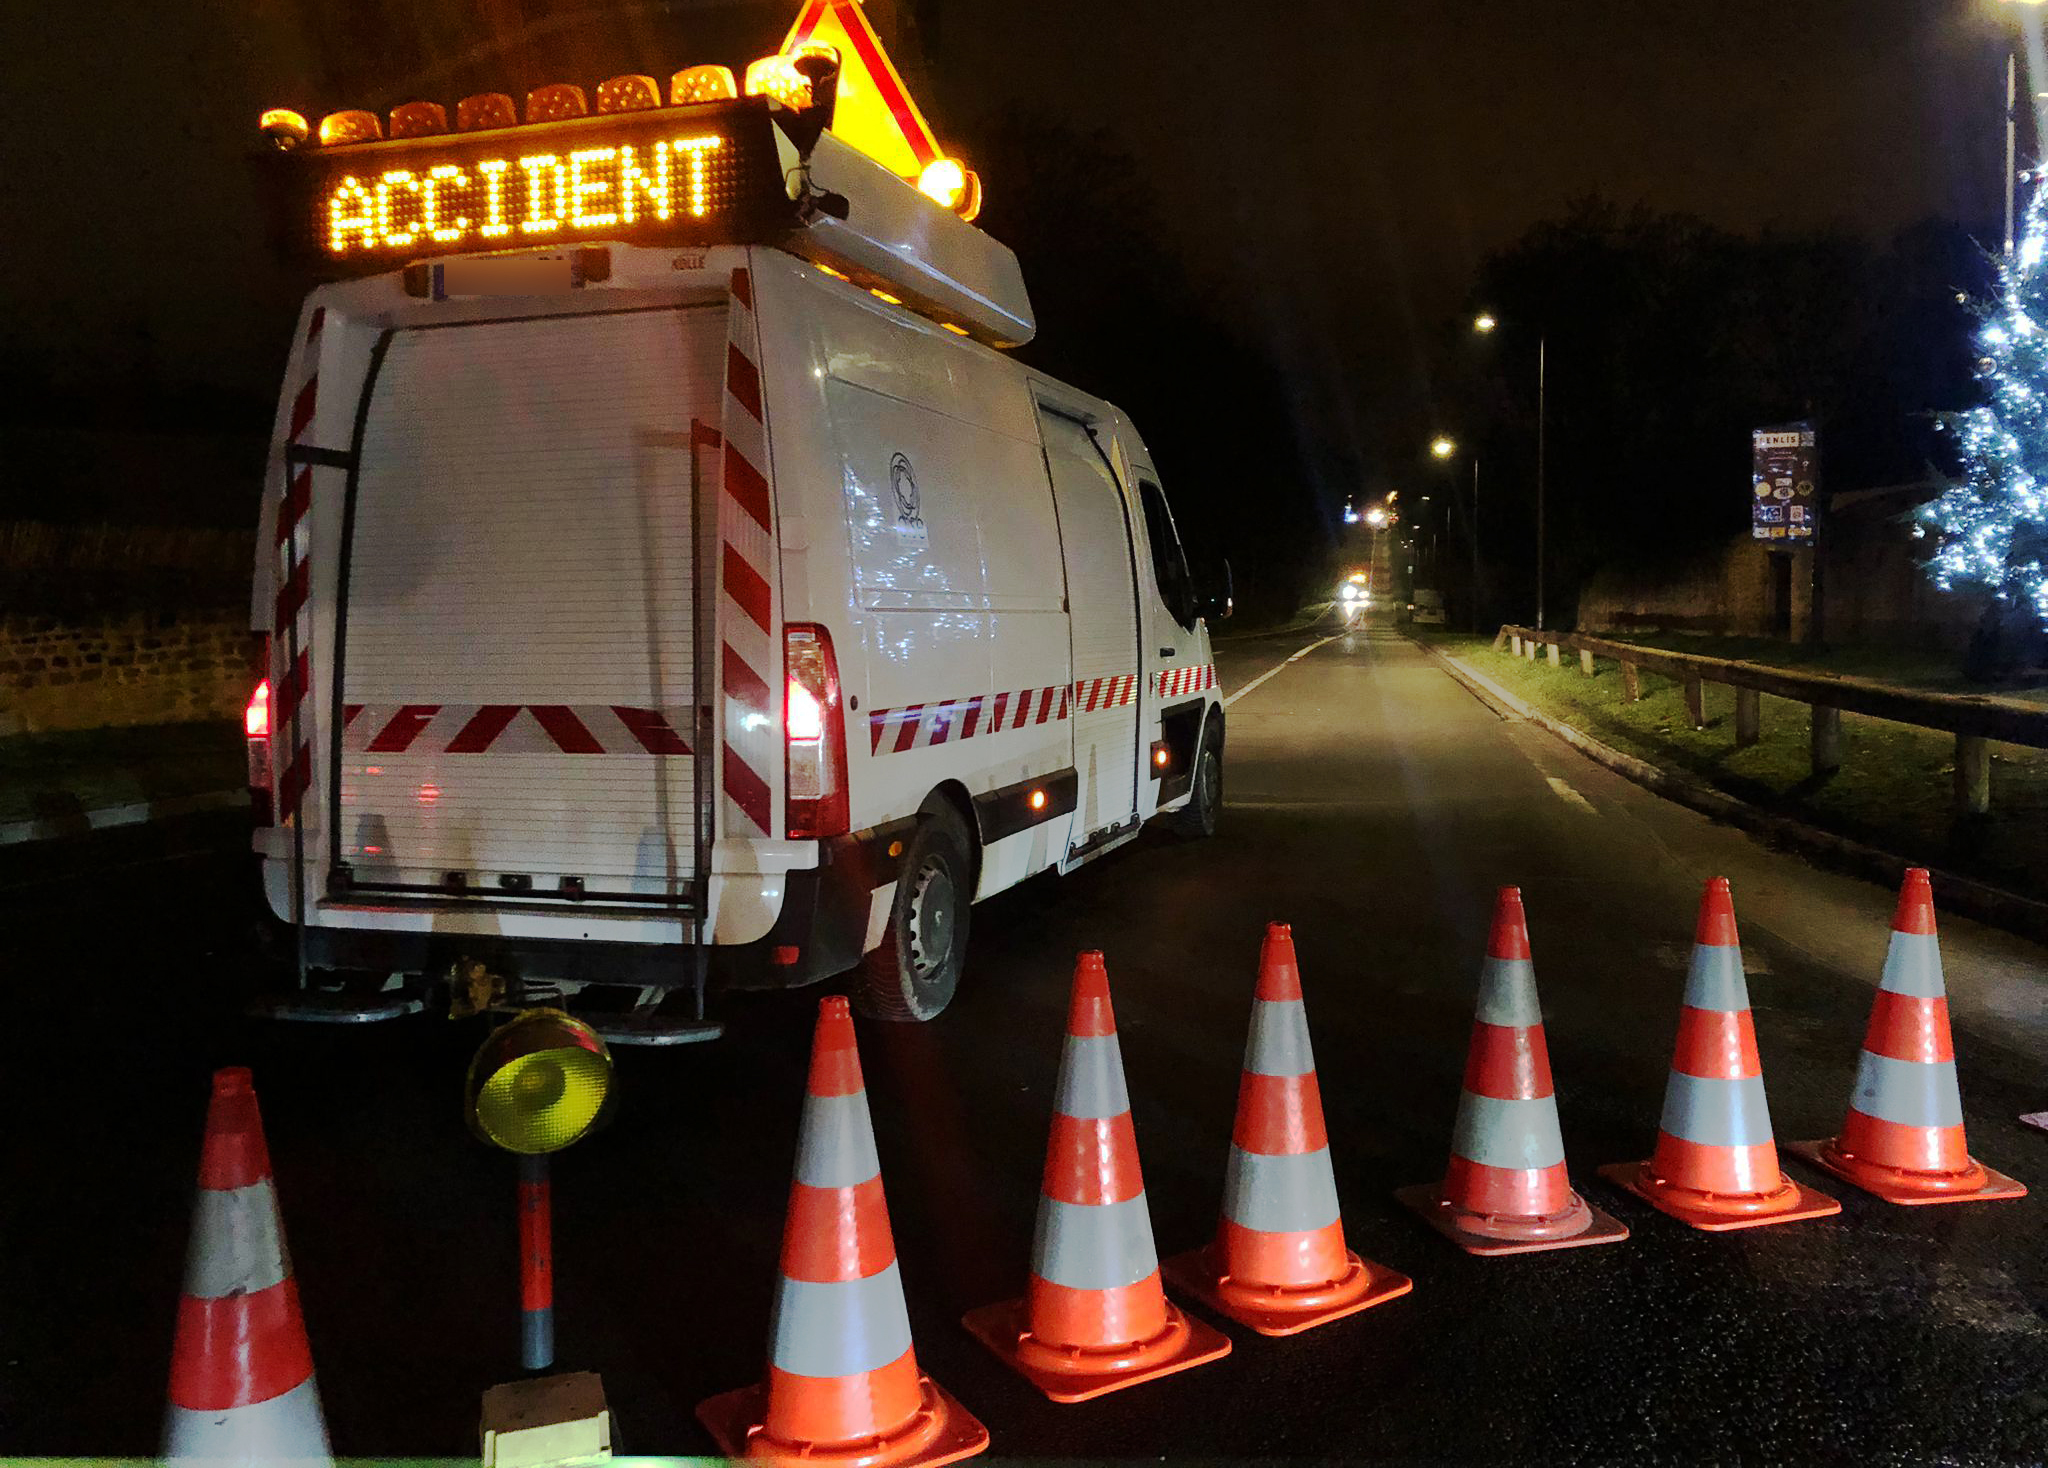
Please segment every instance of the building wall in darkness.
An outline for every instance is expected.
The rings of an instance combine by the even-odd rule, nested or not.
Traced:
[[[235,718],[240,713],[256,677],[246,613],[217,612],[175,620],[143,613],[84,623],[37,615],[0,617],[0,734],[34,733]]]

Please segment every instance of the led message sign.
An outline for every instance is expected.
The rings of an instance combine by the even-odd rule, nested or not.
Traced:
[[[385,269],[424,256],[598,240],[660,244],[738,242],[761,237],[788,219],[789,207],[766,104],[749,99],[713,105],[667,108],[479,132],[305,150],[296,156],[313,170],[307,224],[316,253],[338,268]]]

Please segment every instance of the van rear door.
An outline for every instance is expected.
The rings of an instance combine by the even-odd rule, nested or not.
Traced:
[[[1072,662],[1070,706],[1074,722],[1074,762],[1080,785],[1069,853],[1134,822],[1137,811],[1139,682],[1141,664],[1132,533],[1126,501],[1105,457],[1085,425],[1041,403],[1039,414],[1058,519],[1070,615]]]
[[[384,339],[366,391],[343,561],[334,853],[356,889],[682,903],[690,899],[710,839],[705,596],[703,515],[716,467],[708,449],[700,475],[694,426],[719,423],[728,317],[720,305],[563,314],[395,330]]]

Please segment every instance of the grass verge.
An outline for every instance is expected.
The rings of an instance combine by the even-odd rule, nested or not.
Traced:
[[[1756,745],[1739,751],[1734,744],[1734,690],[1705,684],[1706,728],[1691,728],[1678,682],[1643,671],[1640,702],[1623,702],[1619,667],[1598,659],[1594,677],[1582,676],[1576,655],[1565,655],[1559,668],[1493,651],[1489,638],[1424,632],[1422,641],[1463,661],[1544,712],[1626,753],[1705,782],[1759,806],[1918,860],[1957,871],[2031,897],[2048,898],[2048,752],[1994,743],[1992,811],[1983,817],[1960,817],[1952,811],[1953,736],[1847,713],[1843,714],[1844,765],[1832,776],[1815,779],[1809,763],[1810,714],[1806,705],[1765,695],[1761,700],[1762,736]],[[1685,639],[1665,639],[1676,650],[1704,650]],[[1717,641],[1719,656],[1738,654]]]
[[[101,808],[239,788],[247,782],[246,752],[240,729],[231,721],[194,722],[0,737],[0,822],[66,816]]]

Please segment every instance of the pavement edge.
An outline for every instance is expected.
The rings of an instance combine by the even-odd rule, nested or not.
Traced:
[[[0,847],[79,837],[104,829],[149,823],[209,811],[229,809],[246,804],[250,797],[246,788],[208,792],[7,822],[0,822]]]
[[[1608,746],[1575,726],[1542,712],[1459,659],[1411,636],[1412,642],[1497,714],[1512,715],[1541,728],[1592,759],[1662,797],[1781,844],[1855,875],[1896,887],[1909,867],[1924,863],[1761,808],[1739,798]],[[2037,941],[2048,941],[2048,905],[1937,867],[1933,876],[1941,884],[1944,906],[1973,919]]]

